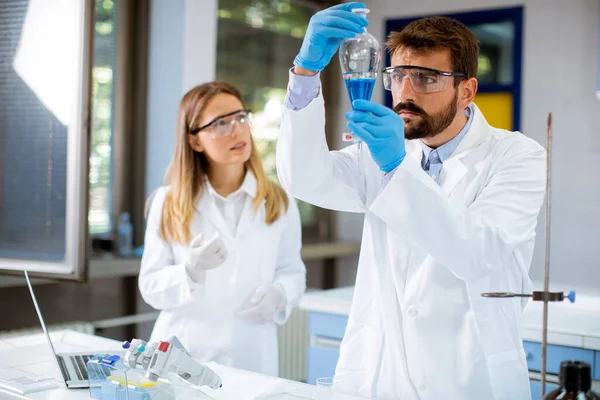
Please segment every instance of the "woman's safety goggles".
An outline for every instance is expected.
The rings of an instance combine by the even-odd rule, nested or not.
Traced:
[[[386,90],[396,93],[401,92],[404,79],[408,79],[414,91],[420,93],[432,93],[441,91],[447,88],[450,83],[453,82],[453,78],[457,77],[466,79],[467,75],[463,73],[442,71],[424,67],[399,65],[386,68],[382,70],[384,86]]]
[[[238,110],[218,117],[206,124],[196,129],[191,130],[190,133],[193,135],[201,131],[206,131],[212,139],[228,136],[232,134],[235,125],[239,125],[239,127],[250,128],[252,125],[252,115],[250,110],[246,109],[247,110]]]

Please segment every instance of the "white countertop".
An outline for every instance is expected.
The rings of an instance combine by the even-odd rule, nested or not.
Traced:
[[[287,400],[307,399],[312,400],[366,400],[363,398],[352,395],[337,393],[328,388],[323,388],[288,380],[209,363],[208,366],[223,378],[223,388],[215,390],[201,388],[209,397],[201,395],[192,397],[197,398],[219,400],[248,400],[252,399]],[[52,354],[43,333],[0,340],[0,367],[32,374],[38,377],[45,376],[51,378],[51,382],[55,384],[55,388],[25,395],[17,395],[0,388],[0,399],[49,400],[89,399],[89,389],[67,389],[56,365],[52,358]],[[96,336],[66,330],[51,333],[52,340],[57,352],[90,351],[112,352],[121,350],[120,342]]]
[[[584,288],[576,288],[577,296],[575,303],[563,302],[549,303],[548,330],[548,343],[596,350],[600,351],[600,289]],[[320,291],[309,292],[301,299],[300,308],[309,311],[343,315],[349,315],[354,287],[346,287]],[[530,301],[525,308],[522,319],[524,340],[530,341],[541,342],[542,338],[542,315],[543,303]],[[538,291],[542,285],[535,283],[534,287]],[[561,290],[551,286],[549,290],[556,291]],[[503,301],[499,299],[494,301]]]
[[[52,359],[53,355],[42,333],[10,338],[0,341],[0,367],[4,367],[38,376],[52,377],[55,388],[48,390],[22,395],[17,395],[0,388],[0,399],[30,399],[34,400],[49,399],[89,399],[89,389],[67,389],[56,364]],[[120,342],[109,339],[67,330],[50,333],[56,352],[74,352],[92,350],[102,352],[110,352],[120,350]]]

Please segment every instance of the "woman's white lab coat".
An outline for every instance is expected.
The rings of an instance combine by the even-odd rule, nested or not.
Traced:
[[[207,271],[204,283],[195,284],[186,274],[185,264],[188,254],[188,246],[180,243],[170,244],[161,239],[158,234],[160,217],[168,187],[158,189],[150,210],[145,239],[145,247],[139,279],[139,286],[143,299],[151,306],[161,311],[151,337],[152,341],[165,340],[175,334],[191,354],[201,362],[214,361],[221,364],[277,376],[278,372],[278,353],[275,323],[257,324],[237,315],[243,309],[250,306],[249,301],[257,288],[264,284],[279,283],[283,286],[286,296],[286,307],[274,318],[277,324],[284,323],[304,292],[305,288],[305,266],[300,256],[301,244],[301,228],[298,207],[291,197],[288,211],[270,226],[265,223],[265,211],[264,200],[257,213],[252,210],[252,200],[256,193],[256,178],[249,172],[249,190],[235,235],[231,232],[217,208],[214,197],[205,191],[197,205],[197,211],[191,225],[191,238],[202,232],[207,241],[218,231],[226,244],[228,256],[226,262],[217,268]]]
[[[294,197],[325,208],[365,214],[362,244],[353,303],[335,375],[347,388],[378,399],[427,400],[452,399],[462,400],[530,399],[530,390],[520,322],[523,303],[516,299],[485,299],[480,293],[494,291],[531,292],[531,283],[528,274],[533,252],[537,218],[543,202],[545,183],[545,151],[539,144],[521,134],[490,127],[476,106],[471,128],[450,158],[443,164],[439,187],[421,168],[422,149],[417,141],[407,141],[407,155],[387,185],[383,188],[381,172],[364,145],[360,158],[355,145],[338,152],[329,152],[325,142],[323,101],[320,95],[301,111],[284,110],[282,130],[277,149],[278,174],[283,185]]]

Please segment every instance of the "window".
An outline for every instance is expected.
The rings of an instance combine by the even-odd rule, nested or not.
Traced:
[[[97,0],[94,30],[94,51],[92,73],[92,130],[90,150],[90,162],[89,181],[90,189],[88,222],[90,235],[110,234],[112,230],[112,215],[111,180],[114,96],[115,67],[116,63],[117,7],[114,0]]]
[[[480,41],[480,52],[478,73],[477,78],[480,85],[505,85],[510,86],[513,82],[513,67],[515,32],[515,25],[514,21],[499,21],[470,25],[469,28]]]
[[[217,79],[226,81],[235,85],[241,91],[245,101],[253,113],[254,119],[253,135],[262,158],[265,170],[270,178],[277,180],[275,160],[275,149],[281,121],[281,105],[286,94],[288,79],[288,71],[302,43],[313,9],[289,0],[219,0],[218,21]],[[298,201],[304,231],[318,232],[318,209],[311,205]]]
[[[91,13],[81,1],[65,1],[51,4],[43,0],[4,0],[0,6],[0,111],[0,270],[26,270],[48,274],[59,274],[79,278],[84,274],[85,246],[80,239],[85,231],[85,202],[87,187],[86,121],[81,120],[86,113],[89,77],[84,68],[90,43],[86,33],[91,21]]]

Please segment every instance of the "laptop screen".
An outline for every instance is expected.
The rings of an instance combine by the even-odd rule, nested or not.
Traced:
[[[43,331],[47,339],[49,345],[54,356],[54,360],[63,380],[65,379],[63,372],[62,374],[62,369],[58,360],[57,355],[45,323],[36,297],[27,271],[24,271],[25,278],[30,292],[33,303],[41,325]]]

